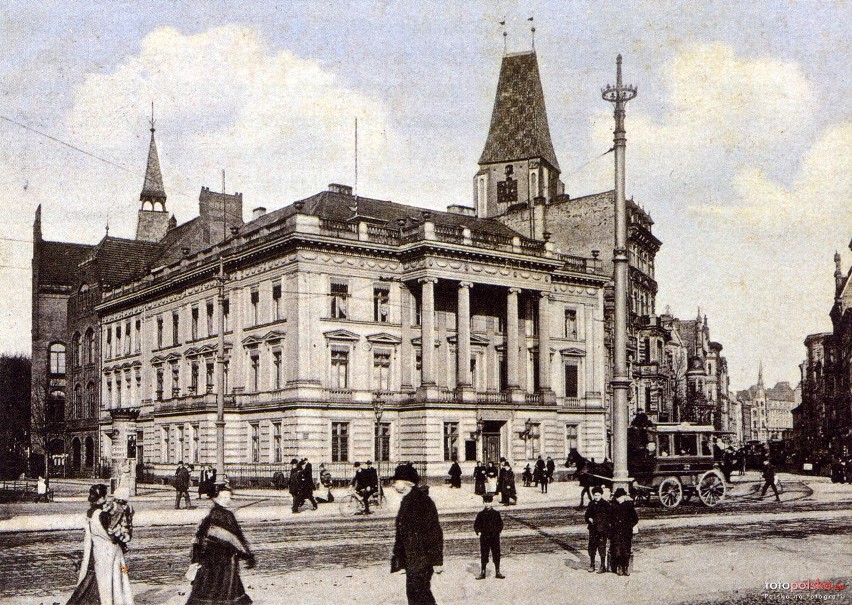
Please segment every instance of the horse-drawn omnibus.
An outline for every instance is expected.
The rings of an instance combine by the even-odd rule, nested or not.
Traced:
[[[646,426],[631,426],[628,430],[628,472],[631,479],[630,491],[637,500],[650,500],[656,497],[665,508],[674,508],[696,495],[705,506],[714,507],[725,498],[726,488],[722,473],[714,467],[713,444],[714,427],[707,425],[664,423],[654,425],[650,423]],[[611,465],[590,463],[573,449],[566,464],[577,466],[577,477],[584,489],[594,484],[612,486]]]

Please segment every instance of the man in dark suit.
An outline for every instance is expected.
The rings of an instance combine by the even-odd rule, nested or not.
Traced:
[[[315,499],[314,494],[315,485],[313,475],[312,465],[308,459],[304,458],[302,461],[302,471],[301,475],[302,485],[302,498],[311,502],[314,510],[318,508],[317,500]]]
[[[184,465],[183,461],[180,461],[175,473],[175,484],[176,494],[175,509],[180,509],[181,497],[185,498],[186,504],[186,509],[191,508],[191,499],[188,491],[191,483],[191,475],[189,469]]]
[[[300,513],[300,508],[304,501],[304,490],[302,482],[302,470],[300,462],[295,458],[291,460],[291,467],[288,484],[288,490],[292,497],[292,513]]]
[[[378,491],[379,485],[377,470],[372,465],[372,461],[367,460],[365,468],[361,469],[359,473],[356,472],[356,482],[355,489],[362,499],[364,504],[364,515],[373,514],[370,510],[370,498]]]
[[[765,459],[763,462],[763,470],[762,474],[764,479],[764,483],[760,491],[761,498],[765,497],[768,488],[771,487],[775,495],[777,502],[780,502],[780,496],[776,484],[775,469],[769,460]]]
[[[396,520],[396,532],[391,565],[391,573],[406,569],[406,592],[409,605],[436,605],[431,589],[431,580],[434,573],[441,573],[443,569],[443,536],[435,504],[425,492],[416,487],[420,477],[412,465],[399,465],[392,478],[394,490],[403,496]]]

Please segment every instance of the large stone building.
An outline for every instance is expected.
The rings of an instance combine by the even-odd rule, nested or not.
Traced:
[[[293,456],[307,456],[333,466],[370,458],[381,462],[416,461],[427,474],[445,475],[448,460],[457,457],[470,468],[476,459],[524,461],[542,454],[564,459],[571,446],[599,459],[607,455],[604,398],[607,358],[604,342],[604,288],[609,279],[600,259],[558,252],[556,243],[521,232],[495,219],[485,201],[475,209],[455,205],[442,212],[354,195],[350,187],[338,185],[272,212],[256,209],[250,222],[243,223],[242,196],[200,191],[198,217],[179,225],[169,213],[152,130],[135,240],[106,236],[95,247],[42,241],[37,216],[34,267],[33,356],[43,364],[33,383],[54,389],[65,401],[61,441],[54,446],[68,455],[72,471],[87,474],[134,457],[151,473],[168,475],[178,460],[213,462],[217,388],[226,392],[225,457],[229,472],[267,477]],[[506,123],[499,154],[481,161],[483,171],[510,156],[533,161],[525,144],[548,129],[543,110]],[[558,166],[551,150],[522,170],[547,197],[559,193]],[[516,64],[514,56],[505,57],[501,87],[540,86],[534,53]],[[220,312],[225,323],[224,384],[216,383],[217,328]],[[223,304],[219,304],[220,262],[225,275]],[[494,182],[495,196],[506,195],[507,185]]]
[[[830,458],[847,457],[852,453],[852,268],[844,274],[839,253],[834,255],[835,269],[834,275],[835,295],[830,313],[832,332],[809,335],[804,342],[807,352],[806,360],[801,364],[801,403],[793,412],[795,445],[801,456],[814,460],[826,461]]]

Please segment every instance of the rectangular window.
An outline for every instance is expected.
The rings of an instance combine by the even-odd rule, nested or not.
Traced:
[[[166,426],[161,428],[162,442],[162,459],[164,463],[168,463],[171,461],[170,454],[170,431],[168,426]]]
[[[172,315],[172,345],[177,345],[180,343],[179,336],[179,315],[176,311]]]
[[[157,368],[156,373],[156,381],[155,388],[156,400],[160,402],[163,398],[164,382],[164,372],[162,368]]]
[[[477,461],[477,452],[476,441],[472,439],[465,439],[465,461]]]
[[[375,322],[385,323],[389,322],[389,289],[386,287],[374,287],[373,296],[373,318]]]
[[[349,438],[349,422],[332,422],[331,429],[331,462],[349,462],[348,452]]]
[[[345,348],[333,348],[331,352],[331,367],[330,388],[341,389],[348,388],[348,377],[349,351]]]
[[[250,425],[251,429],[251,461],[255,463],[260,462],[260,429],[259,424],[254,423]]]
[[[191,459],[194,464],[199,462],[200,441],[199,426],[197,425],[193,425],[190,427],[192,440],[192,446]]]
[[[260,374],[260,358],[258,352],[251,355],[251,386],[253,392],[259,392]]]
[[[273,320],[277,321],[282,318],[281,311],[281,307],[282,289],[280,284],[274,284],[272,290],[272,306]]]
[[[180,392],[179,385],[179,367],[176,362],[171,365],[171,397],[178,397]]]
[[[163,348],[163,319],[160,315],[156,320],[157,324],[157,348],[159,349]]]
[[[117,358],[121,355],[122,329],[120,325],[115,328],[116,335],[115,352]],[[79,364],[79,354],[75,360],[76,364]]]
[[[278,422],[273,424],[273,440],[274,462],[282,462],[283,458],[282,443],[282,423]]]
[[[50,347],[49,359],[50,373],[53,375],[64,375],[66,372],[66,354],[64,345],[59,344],[55,344]]]
[[[216,333],[215,326],[215,304],[211,301],[206,302],[206,332],[207,336],[211,336]]]
[[[196,305],[191,308],[191,338],[193,341],[198,340],[199,309]]]
[[[566,424],[566,452],[569,452],[573,449],[579,449],[578,436],[578,424]]]
[[[108,408],[112,408],[112,382],[109,378],[106,383],[106,395],[105,399]],[[72,408],[73,410],[73,405]]]
[[[282,388],[282,351],[273,351],[274,377],[274,388],[278,390]]]
[[[112,357],[112,327],[108,325],[106,332],[105,355],[105,359],[108,359]]]
[[[177,428],[177,435],[176,452],[178,461],[185,460],[185,429],[183,425],[179,425]]]
[[[214,363],[207,361],[206,364],[206,393],[212,393],[214,389]]]
[[[128,356],[131,352],[131,323],[127,322],[125,326],[124,354]]]
[[[507,363],[505,356],[501,354],[498,359],[499,385],[499,390],[503,391],[507,388],[508,384]]]
[[[527,459],[536,459],[541,453],[541,428],[539,423],[531,423],[529,434],[526,440],[526,451]]]
[[[191,362],[191,370],[190,385],[189,389],[190,393],[194,395],[198,392],[199,374],[199,366],[198,362]]]
[[[564,337],[567,338],[577,340],[577,312],[573,309],[565,309],[564,314]]]
[[[230,302],[228,298],[225,298],[223,302],[223,310],[222,310],[224,317],[224,330],[226,333],[230,331]]]
[[[391,388],[390,373],[391,367],[391,353],[388,351],[374,350],[373,357],[373,389],[381,391],[389,391]]]
[[[260,323],[259,316],[259,290],[252,290],[250,294],[250,317],[252,324],[250,325],[257,325]]]
[[[229,392],[229,361],[225,360],[223,364],[223,374],[224,392],[227,393]]]
[[[331,305],[330,309],[331,317],[335,319],[346,319],[348,316],[348,282],[342,281],[332,281],[330,285],[330,289]]]
[[[575,398],[579,397],[578,380],[578,366],[573,364],[566,364],[564,369],[565,381],[565,397],[571,398]]]
[[[380,462],[390,460],[390,423],[381,423],[381,422],[374,425],[375,439],[374,456],[374,460]]]
[[[457,456],[459,440],[459,422],[444,422],[443,429],[443,449],[444,461],[450,461]]]
[[[141,320],[136,319],[134,329],[134,351],[138,354],[141,350]]]
[[[116,395],[115,403],[116,407],[121,407],[122,403],[122,380],[119,374],[115,379],[115,397]]]

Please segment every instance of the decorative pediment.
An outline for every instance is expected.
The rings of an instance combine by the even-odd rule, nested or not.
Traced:
[[[366,337],[367,341],[373,344],[398,345],[402,342],[400,338],[388,333],[376,333],[378,334],[373,334]]]
[[[199,353],[197,348],[193,347],[189,348],[184,351],[184,355],[187,357],[193,357],[198,355]]]
[[[245,347],[249,347],[258,346],[262,341],[262,339],[253,335],[251,335],[244,338],[240,343]]]
[[[168,362],[169,363],[177,361],[181,359],[181,355],[173,352],[165,356],[164,361]]]
[[[263,336],[262,340],[267,342],[276,341],[283,339],[286,333],[276,330],[272,330]]]
[[[586,354],[585,350],[575,347],[568,347],[560,350],[561,355],[569,357],[584,357]]]
[[[470,339],[470,344],[474,346],[488,346],[489,342],[490,342],[488,338],[475,334],[471,334]],[[457,335],[454,334],[447,337],[448,342],[453,345],[457,344]]]
[[[361,339],[359,335],[344,329],[339,329],[326,332],[324,332],[324,335],[327,340],[339,341],[356,342]]]

